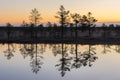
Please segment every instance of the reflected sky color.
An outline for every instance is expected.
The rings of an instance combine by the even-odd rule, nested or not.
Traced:
[[[0,23],[8,23],[6,22],[15,23],[22,23],[23,20],[27,22],[29,22],[29,21],[28,17],[31,10],[31,9],[36,8],[38,9],[41,14],[42,18],[41,22],[49,22],[47,21],[55,22],[57,21],[54,17],[60,6],[60,5],[64,5],[64,6],[66,9],[71,11],[71,13],[75,13],[75,12],[79,13],[83,15],[83,14],[87,14],[88,11],[92,12],[96,19],[100,22],[120,22],[120,0],[0,0]]]
[[[8,60],[8,58],[7,60],[4,52],[7,48],[7,44],[4,45],[0,44],[0,80],[58,80],[56,79],[65,80],[120,80],[120,75],[119,77],[120,71],[119,73],[120,61],[120,52],[116,52],[120,50],[120,45],[91,45],[92,48],[96,48],[95,49],[96,54],[95,54],[98,58],[95,62],[91,63],[93,64],[91,67],[87,66],[80,66],[82,67],[75,69],[77,68],[71,68],[71,70],[70,71],[66,71],[66,73],[64,77],[61,77],[60,71],[58,71],[57,67],[54,66],[59,63],[59,59],[62,57],[61,54],[59,54],[55,57],[52,50],[55,46],[55,44],[53,45],[49,44],[48,43],[45,48],[45,52],[42,54],[37,53],[39,54],[37,55],[42,55],[44,58],[42,60],[44,63],[40,69],[40,71],[36,74],[33,73],[31,68],[30,63],[32,59],[28,56],[24,59],[20,51],[20,50],[23,46],[23,44],[12,44],[14,46],[15,52],[13,52],[14,55],[15,56]],[[84,53],[83,52],[89,49],[89,45],[82,45],[78,44],[78,52]],[[75,49],[75,44],[73,45],[66,45],[67,48],[68,46],[68,56],[75,56],[74,54],[70,54],[69,51],[71,50],[71,46],[73,46]],[[44,44],[37,44],[38,46],[38,53],[41,48],[41,46],[45,46]],[[106,53],[103,53],[103,50],[106,49],[107,51]],[[58,45],[57,43],[56,46]],[[11,46],[11,44],[9,45]],[[111,50],[109,51],[107,50]]]

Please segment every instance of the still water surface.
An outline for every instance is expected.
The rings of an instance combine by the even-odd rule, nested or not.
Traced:
[[[120,65],[120,45],[89,45],[71,44],[0,44],[0,80],[120,80],[120,69],[119,71]]]

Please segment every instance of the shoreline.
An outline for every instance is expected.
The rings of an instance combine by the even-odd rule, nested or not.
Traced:
[[[77,44],[75,43],[80,44],[120,44],[120,27],[94,27],[90,28],[90,31],[88,28],[84,27],[85,28],[79,27],[77,29],[77,35],[76,32],[76,28],[74,27],[70,28],[72,27],[65,27],[63,30],[63,35],[61,35],[61,27],[0,27],[0,43],[27,43],[25,44],[29,43],[31,44],[38,43],[42,43],[49,44],[47,43],[54,44],[62,43],[69,44]]]
[[[10,41],[6,40],[2,41],[4,40],[0,40],[0,43],[3,44],[9,43],[12,44],[10,43],[23,44],[81,44],[86,45],[84,44],[96,45],[103,44],[107,44],[110,45],[108,44],[113,45],[120,45],[120,39],[114,39],[108,40],[110,39],[106,40],[94,39],[93,40],[91,39],[92,40],[86,39],[77,40],[77,41],[73,39],[74,40],[8,40]]]

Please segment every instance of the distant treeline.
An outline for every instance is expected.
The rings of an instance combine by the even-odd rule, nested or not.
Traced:
[[[62,43],[60,42],[67,43],[111,43],[115,42],[116,43],[120,43],[120,27],[93,27],[89,28],[85,27],[78,27],[76,31],[76,27],[63,27],[63,31],[61,31],[62,29],[62,27],[0,27],[0,42],[7,43],[5,42],[20,43]]]

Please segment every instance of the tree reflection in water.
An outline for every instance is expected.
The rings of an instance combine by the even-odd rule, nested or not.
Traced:
[[[30,58],[33,59],[35,51],[34,50],[34,45],[32,44],[23,44],[23,46],[24,47],[20,48],[20,51],[24,59],[28,56],[32,57]]]
[[[52,51],[55,57],[56,56],[59,54],[61,55],[61,45],[59,44],[54,44],[52,47]]]
[[[9,61],[12,57],[14,57],[13,53],[15,52],[13,44],[8,44],[8,47],[6,51],[4,51],[5,55],[5,58],[6,56]]]
[[[58,67],[58,71],[61,71],[61,76],[63,77],[66,73],[66,71],[70,71],[71,61],[72,58],[69,57],[67,51],[68,50],[66,45],[65,44],[61,44],[61,48],[58,49],[62,49],[60,50],[62,51],[58,50],[58,54],[61,54],[62,55],[60,60],[59,61],[60,63],[54,66]],[[65,45],[65,46],[64,47],[64,45]]]
[[[63,77],[65,75],[66,71],[70,71],[70,69],[75,68],[76,68],[76,69],[81,67],[82,66],[87,66],[87,64],[90,68],[91,67],[93,62],[95,62],[96,58],[97,60],[98,58],[96,55],[95,48],[92,47],[92,45],[89,45],[89,47],[87,51],[85,51],[82,53],[78,51],[78,44],[75,44],[75,49],[72,44],[70,49],[68,49],[68,46],[64,44],[61,44],[61,46],[57,45],[54,45],[52,50],[55,57],[56,56],[58,55],[56,54],[61,54],[62,56],[59,61],[61,62],[55,66],[58,67],[58,71],[61,71],[61,76]],[[74,57],[70,57],[70,54],[75,55]],[[68,53],[69,52],[71,53]]]
[[[78,51],[78,44],[75,44],[75,55],[74,53],[75,57],[73,57],[73,62],[71,68],[77,68],[75,69],[82,67],[83,66],[87,66],[87,64],[90,68],[92,66],[92,62],[95,62],[96,59],[98,59],[98,57],[94,55],[96,55],[95,48],[92,48],[92,46],[90,44],[88,50],[84,51],[83,53],[79,52]]]
[[[73,62],[71,68],[76,68],[76,69],[81,67],[82,65],[81,60],[81,56],[79,51],[78,53],[78,44],[75,44],[75,53],[75,57],[73,57]],[[72,53],[73,54],[74,56],[74,53]]]
[[[21,47],[20,51],[24,58],[25,58],[29,55],[31,58],[30,67],[31,65],[33,73],[36,73],[37,74],[39,70],[41,67],[41,65],[44,63],[40,60],[43,59],[43,56],[38,53],[43,53],[44,49],[43,51],[44,48],[42,46],[39,50],[38,47],[38,45],[36,44],[29,44],[31,45],[27,44],[24,44],[22,48]]]
[[[116,45],[115,47],[115,51],[119,53],[120,53],[120,45]]]
[[[34,48],[35,49],[35,53],[34,57],[30,63],[30,65],[32,68],[33,73],[36,73],[37,74],[41,67],[41,65],[44,63],[40,60],[44,58],[42,57],[44,56],[38,55],[38,48],[37,43]]]
[[[74,54],[74,45],[72,44],[71,43],[70,54]]]
[[[103,45],[103,49],[102,53],[106,54],[108,52],[112,52],[108,49],[110,49],[110,46],[105,44]]]
[[[73,45],[73,44],[69,46],[70,45],[65,44],[61,43],[63,44],[55,44],[50,46],[54,55],[55,56],[59,55],[61,56],[59,60],[59,64],[58,62],[55,66],[58,70],[59,71],[60,71],[62,77],[65,76],[66,72],[67,72],[74,68],[78,69],[78,68],[87,66],[91,67],[94,61],[95,62],[97,58],[98,60],[98,57],[96,55],[95,49],[96,50],[92,45],[88,45],[88,49],[82,52],[82,50],[80,51],[79,52],[80,48],[78,44]],[[37,74],[39,72],[40,68],[42,68],[43,63],[42,58],[43,60],[43,55],[42,55],[46,50],[46,45],[42,44],[38,45],[39,44],[23,44],[19,50],[25,60],[26,57],[30,57],[30,67],[33,69],[31,69],[33,73]],[[14,55],[13,56],[13,52],[15,52],[13,44],[8,44],[8,48],[5,52],[4,50],[5,56],[8,58],[6,59],[11,59]],[[103,48],[103,52],[105,52],[105,53],[109,51],[112,47],[108,45],[104,45]],[[114,49],[117,53],[118,52],[120,51],[120,46],[118,45],[117,46],[116,45]]]
[[[40,47],[38,51],[42,54],[46,51],[46,46],[48,45],[44,44],[40,44],[40,46],[38,47]]]
[[[92,66],[92,62],[95,62],[96,59],[98,59],[98,57],[94,55],[96,54],[95,49],[96,48],[92,48],[91,44],[90,46],[89,44],[89,49],[81,54],[81,60],[80,60],[83,66],[87,66],[87,64],[90,68]]]

